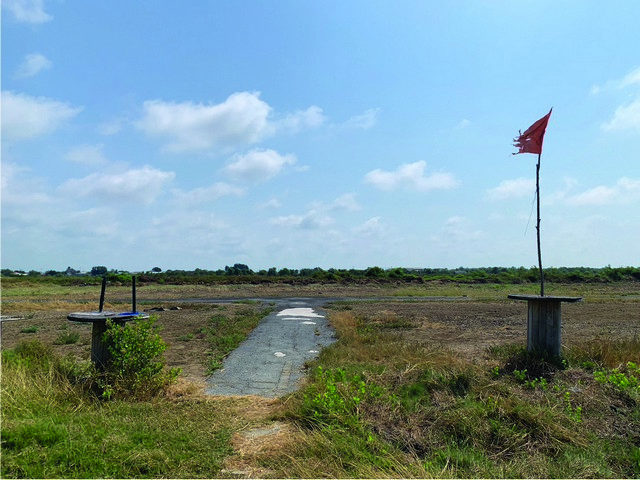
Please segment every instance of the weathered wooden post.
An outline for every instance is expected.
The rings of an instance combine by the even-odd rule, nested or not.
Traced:
[[[111,311],[103,311],[105,293],[106,289],[106,277],[103,278],[98,312],[80,312],[70,313],[67,317],[69,321],[84,323],[92,323],[92,335],[91,360],[99,370],[104,370],[111,356],[107,346],[103,340],[104,334],[107,329],[107,320],[111,320],[117,325],[124,325],[128,322],[136,318],[147,318],[150,316],[145,313],[140,313],[136,311],[136,284],[135,275],[132,278],[132,302],[133,310],[130,312],[118,313]]]
[[[562,321],[561,306],[561,302],[578,302],[583,299],[579,297],[543,296],[534,295],[508,295],[508,299],[521,300],[525,300],[528,302],[527,333],[527,351],[545,351],[548,355],[555,356],[561,356]]]

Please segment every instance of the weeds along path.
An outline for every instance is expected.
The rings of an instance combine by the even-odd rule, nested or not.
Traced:
[[[254,395],[269,398],[275,398],[294,391],[298,388],[304,374],[303,369],[305,361],[315,358],[323,347],[327,346],[335,341],[334,331],[329,324],[322,306],[327,300],[306,298],[278,299],[274,312],[264,318],[243,343],[226,358],[222,369],[215,372],[207,381],[206,393],[211,395],[232,396]]]

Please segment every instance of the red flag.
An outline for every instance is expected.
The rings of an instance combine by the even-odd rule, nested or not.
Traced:
[[[552,108],[549,113],[537,121],[527,129],[524,133],[520,132],[520,135],[514,139],[514,146],[518,147],[519,151],[513,154],[530,153],[541,154],[542,150],[543,140],[550,115],[551,116]]]

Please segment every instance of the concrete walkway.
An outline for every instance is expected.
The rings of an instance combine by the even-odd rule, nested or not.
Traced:
[[[238,395],[255,395],[270,398],[276,398],[298,389],[304,376],[303,370],[305,361],[315,358],[321,349],[335,341],[334,331],[329,324],[322,306],[327,300],[308,298],[277,299],[275,311],[263,319],[242,344],[226,358],[221,370],[216,371],[207,381],[206,394],[227,396]]]

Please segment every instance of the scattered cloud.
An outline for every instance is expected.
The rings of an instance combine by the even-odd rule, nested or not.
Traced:
[[[85,144],[74,147],[68,151],[64,158],[70,162],[82,165],[91,166],[101,166],[109,163],[103,152],[104,148],[104,144]]]
[[[260,210],[269,210],[281,208],[282,204],[279,200],[275,198],[272,198],[268,200],[257,205],[257,209]]]
[[[275,217],[271,219],[271,224],[275,226],[301,229],[308,230],[313,230],[326,227],[332,224],[334,220],[323,212],[312,208],[310,211],[303,215],[292,215]]]
[[[177,189],[173,190],[173,194],[176,202],[183,206],[198,205],[204,203],[212,202],[222,197],[231,195],[240,196],[246,194],[246,189],[222,182],[218,182],[208,187],[199,187],[187,192]]]
[[[567,198],[567,203],[574,206],[601,205],[616,203],[626,203],[636,201],[640,198],[640,179],[632,179],[625,177],[618,180],[613,186],[600,185],[584,192]]]
[[[384,227],[381,223],[378,215],[367,220],[363,223],[355,227],[353,227],[352,231],[357,234],[364,236],[376,236],[384,231]]]
[[[17,22],[37,24],[45,23],[51,20],[53,17],[44,11],[44,0],[2,0],[2,7],[11,12]]]
[[[110,121],[102,123],[98,126],[96,130],[98,134],[106,136],[111,136],[121,132],[126,121],[122,119],[115,119]]]
[[[487,195],[490,200],[506,200],[530,196],[535,190],[535,181],[531,179],[521,178],[516,178],[518,179],[505,180],[500,183],[497,187],[487,190]]]
[[[283,119],[276,122],[276,126],[277,130],[287,133],[296,133],[302,130],[310,128],[316,128],[322,125],[326,120],[322,108],[316,106],[312,106],[303,111],[299,111],[286,115]]]
[[[65,122],[74,117],[81,111],[82,107],[73,107],[65,103],[44,97],[35,97],[10,91],[3,91],[1,95],[2,111],[2,134],[5,140],[26,140],[53,132]]]
[[[380,110],[379,108],[370,108],[363,113],[352,117],[342,124],[342,128],[353,129],[368,130],[375,126],[377,123]]]
[[[436,172],[429,175],[425,174],[426,162],[419,161],[414,163],[404,164],[399,167],[394,171],[390,172],[377,169],[371,171],[365,175],[364,181],[381,190],[387,191],[391,191],[399,189],[407,189],[419,191],[443,190],[455,188],[459,183],[452,174],[445,172]]]
[[[466,242],[479,239],[482,235],[481,231],[473,228],[473,224],[468,218],[461,216],[452,216],[446,220],[440,232],[440,240],[444,240],[446,243],[456,241]]]
[[[470,126],[471,125],[471,121],[465,118],[458,123],[455,128],[459,130],[462,129],[464,129]]]
[[[639,98],[629,104],[618,107],[615,111],[612,119],[608,122],[602,124],[602,129],[606,131],[618,131],[623,130],[627,131],[630,130],[640,133],[640,98]]]
[[[258,183],[266,181],[278,175],[285,166],[296,164],[296,156],[291,154],[282,155],[273,150],[253,150],[243,155],[238,154],[232,157],[230,163],[223,169],[227,174],[236,179],[251,182]]]
[[[603,131],[631,131],[636,133],[640,133],[640,90],[638,90],[634,98],[631,102],[617,107],[611,119],[607,122],[600,124]],[[632,87],[640,87],[640,67],[632,71],[621,79],[608,82],[604,87],[596,86],[592,87],[591,92],[595,94],[599,93],[604,90],[620,90]]]
[[[52,68],[53,63],[43,55],[38,53],[34,53],[26,55],[24,62],[20,65],[16,74],[17,78],[25,78],[32,77],[44,70]]]
[[[178,103],[153,100],[144,102],[142,118],[136,124],[139,129],[150,136],[163,138],[166,142],[165,149],[173,153],[203,151],[227,151],[253,144],[273,133],[273,128],[267,119],[272,109],[268,104],[260,99],[260,94],[256,92],[239,92],[231,95],[222,103],[211,105],[195,104],[191,102]]]
[[[332,210],[341,210],[354,211],[361,210],[362,207],[359,205],[356,199],[357,194],[353,193],[346,193],[337,198],[332,202],[331,207]]]
[[[636,85],[640,86],[640,66],[634,70],[621,79],[618,84],[618,88],[624,88],[632,85]]]
[[[61,192],[78,197],[93,197],[109,202],[119,201],[124,202],[134,202],[149,205],[159,196],[164,185],[172,180],[176,175],[172,172],[165,172],[148,166],[137,169],[132,169],[118,174],[94,173],[80,179],[69,179],[60,186]]]

